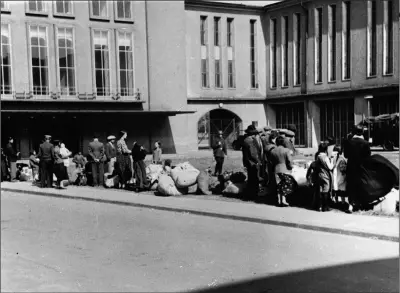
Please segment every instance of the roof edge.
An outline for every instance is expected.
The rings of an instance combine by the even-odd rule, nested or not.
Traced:
[[[267,12],[269,11],[273,11],[296,5],[301,5],[304,3],[310,2],[312,0],[282,0],[282,1],[272,4],[268,5],[263,7],[263,11]]]
[[[260,13],[264,12],[264,7],[262,6],[255,6],[240,4],[221,2],[214,2],[207,0],[185,0],[185,8],[195,7],[199,7],[213,9],[227,9],[231,10],[242,11],[244,10],[249,12],[253,12]]]

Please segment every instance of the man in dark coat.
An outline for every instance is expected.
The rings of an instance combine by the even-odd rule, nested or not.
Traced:
[[[8,162],[10,166],[10,171],[11,181],[16,181],[16,170],[17,172],[16,164],[18,157],[20,153],[15,150],[14,145],[14,141],[12,137],[10,137],[9,140],[9,142],[6,147],[5,153],[7,157]]]
[[[104,180],[104,163],[106,159],[104,151],[104,145],[98,139],[99,136],[96,133],[93,137],[93,141],[89,143],[88,149],[89,159],[90,164],[91,162],[93,181],[93,186],[103,186]]]
[[[243,162],[244,167],[247,169],[248,177],[246,192],[248,197],[253,198],[258,197],[259,185],[259,171],[262,165],[262,159],[260,156],[261,153],[259,143],[255,137],[258,133],[258,132],[253,125],[249,125],[245,131],[246,135],[242,146]]]
[[[271,152],[275,147],[276,149],[276,140],[279,135],[280,134],[276,131],[272,131],[269,135],[268,143],[264,146],[264,158],[266,166],[265,168],[266,168],[265,180],[269,195],[270,194],[275,194],[276,192],[276,183],[274,170],[274,166],[271,159]]]
[[[38,155],[41,175],[40,173],[41,188],[45,188],[47,183],[47,188],[51,188],[53,184],[53,166],[55,157],[54,148],[53,144],[50,143],[51,137],[50,135],[45,135],[45,140],[40,146]]]
[[[108,165],[107,172],[111,174],[113,173],[114,169],[114,165],[116,161],[116,148],[114,144],[115,142],[116,137],[112,135],[110,136],[108,136],[107,139],[108,143],[105,145],[105,149],[106,161]]]
[[[363,127],[360,125],[356,125],[353,130],[353,137],[344,143],[344,156],[348,159],[347,164],[347,171],[346,169],[347,179],[346,177],[347,184],[346,189],[348,193],[350,201],[352,200],[357,193],[358,187],[357,179],[360,172],[359,167],[363,160],[371,156],[371,152],[369,144],[363,137]]]
[[[216,163],[214,176],[217,176],[222,174],[222,170],[225,156],[227,155],[227,149],[225,141],[223,138],[223,132],[219,130],[219,136],[215,141],[213,147],[213,152]]]

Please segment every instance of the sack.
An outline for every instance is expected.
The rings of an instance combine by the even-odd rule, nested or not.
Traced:
[[[230,177],[230,181],[233,183],[242,183],[246,181],[246,175],[242,172],[237,172],[233,173]]]
[[[177,188],[173,180],[170,176],[164,175],[162,175],[159,177],[157,190],[162,194],[168,196],[175,196],[187,194],[188,190],[187,188]]]
[[[156,191],[158,188],[158,180],[154,181],[154,182],[150,184],[149,189],[149,190]]]
[[[307,181],[306,174],[307,176],[307,169],[294,165],[292,171],[292,176],[295,180],[297,182],[298,186],[305,186],[308,184]]]
[[[163,166],[161,165],[155,164],[151,164],[146,167],[146,174],[150,174],[154,173],[159,174],[163,171]]]
[[[201,194],[207,195],[211,194],[211,191],[209,190],[210,184],[210,177],[207,171],[201,171],[197,178],[197,187]]]
[[[374,206],[373,211],[378,212],[386,214],[392,214],[396,212],[396,207],[399,201],[399,190],[393,189],[384,197],[383,201],[382,201],[375,205]]]
[[[107,174],[104,174],[105,179],[104,177],[105,186],[109,188],[118,188],[119,186],[119,176],[117,175],[110,178],[109,177],[110,173],[105,173]]]
[[[229,181],[228,180],[227,185],[225,188],[222,192],[224,194],[236,195],[241,194],[243,193],[246,187],[246,183],[233,183]]]
[[[181,164],[179,164],[173,169],[171,171],[171,176],[175,184],[178,188],[183,188],[191,186],[195,184],[196,184],[198,175],[200,174],[200,171],[195,168],[187,162]]]
[[[188,188],[188,194],[196,194],[198,189],[198,185],[196,184],[194,185],[193,185],[189,187]]]
[[[76,179],[74,183],[76,184],[74,185],[81,186],[86,186],[87,184],[87,180],[88,182],[86,175],[81,173],[82,174],[79,174],[77,179]]]

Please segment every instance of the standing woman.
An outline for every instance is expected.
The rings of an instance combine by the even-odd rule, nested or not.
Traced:
[[[131,150],[129,150],[126,144],[127,132],[125,131],[120,131],[119,136],[119,138],[117,142],[117,160],[119,168],[119,173],[118,171],[121,181],[121,188],[125,188],[127,181],[131,179],[132,174],[131,165],[131,160],[130,158]]]
[[[141,191],[149,187],[147,182],[146,173],[146,164],[145,166],[144,160],[146,156],[146,150],[141,146],[135,142],[134,141],[132,152],[133,165],[134,171],[134,175],[136,180],[135,184],[136,188],[136,192]]]
[[[317,161],[318,179],[318,183],[320,190],[320,195],[317,207],[318,211],[330,211],[329,205],[329,201],[330,195],[332,191],[332,180],[333,170],[335,166],[330,160],[328,153],[328,142],[323,142],[319,145]]]
[[[61,142],[55,139],[54,144],[54,154],[55,158],[54,163],[54,174],[55,174],[57,178],[56,187],[59,188],[65,188],[68,184],[68,178],[67,169],[64,164],[64,159],[68,158],[67,156],[63,156],[62,154],[61,147]]]
[[[153,164],[157,164],[161,165],[162,163],[161,157],[162,153],[161,144],[158,140],[156,143],[155,141],[155,147],[153,151]]]

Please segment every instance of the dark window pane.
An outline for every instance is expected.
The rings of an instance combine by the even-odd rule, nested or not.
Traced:
[[[100,50],[95,50],[95,68],[97,69],[101,69],[102,67],[102,55]]]
[[[70,67],[74,67],[74,54],[73,49],[67,49],[67,66]]]
[[[60,84],[61,88],[63,88],[68,87],[67,76],[67,70],[64,68],[60,68]]]
[[[43,66],[47,66],[48,63],[47,48],[40,47],[39,49],[40,51],[40,65]]]
[[[41,86],[40,77],[40,68],[38,67],[32,67],[33,86],[35,87],[36,86]]]
[[[32,62],[32,66],[39,66],[39,48],[34,46],[34,47],[31,48]]]
[[[121,70],[126,69],[127,69],[126,66],[126,53],[124,52],[119,52],[120,64],[120,68]]]
[[[64,38],[59,38],[58,41],[58,46],[61,47],[66,47],[66,43]]]
[[[131,2],[129,1],[124,1],[125,3],[125,18],[129,19],[132,18],[131,11]]]
[[[71,9],[70,10],[72,4],[71,1],[64,1],[64,13],[68,14],[72,12]]]
[[[109,67],[109,55],[108,51],[103,51],[102,58],[103,56],[103,67],[104,69],[108,69]]]
[[[96,87],[98,88],[102,88],[104,86],[103,83],[102,70],[96,70]]]
[[[28,6],[30,11],[36,11],[37,7],[36,6],[36,1],[29,1],[29,2]]]
[[[66,49],[62,48],[60,48],[59,51],[59,66],[61,67],[65,67],[67,66],[66,53]]]
[[[49,86],[48,85],[48,69],[45,67],[43,67],[39,70],[41,70],[41,82],[43,87]]]
[[[120,81],[121,89],[123,89],[127,88],[127,82],[126,75],[126,71],[120,71]]]
[[[124,9],[124,1],[117,1],[117,14],[118,18],[125,18]]]
[[[2,53],[1,51],[2,57],[2,64],[6,65],[10,65],[10,50],[8,45],[3,45],[2,48]]]
[[[93,1],[92,4],[92,10],[93,16],[100,16],[100,12],[99,1]]]
[[[37,3],[37,11],[44,11],[44,7],[42,1],[36,1]]]
[[[75,70],[73,69],[68,69],[67,74],[68,72],[68,86],[73,89],[75,88]]]
[[[37,46],[38,45],[38,41],[37,37],[31,37],[31,46]]]
[[[59,13],[65,13],[64,10],[64,8],[63,1],[56,1],[56,12]]]

